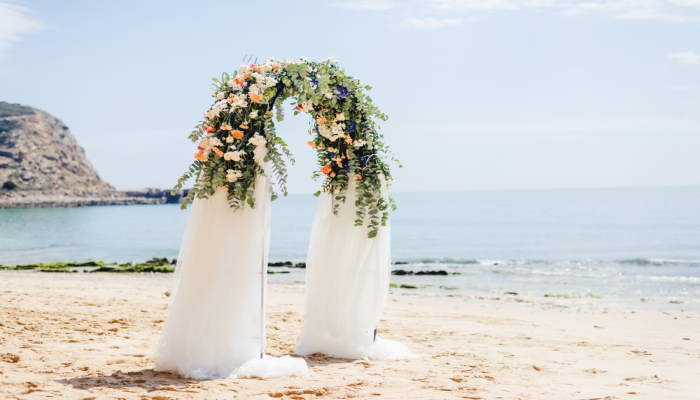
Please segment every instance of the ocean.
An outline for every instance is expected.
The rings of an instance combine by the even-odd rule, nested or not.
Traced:
[[[449,293],[453,296],[490,299],[499,297],[573,299],[586,303],[700,311],[700,187],[662,188],[447,192],[439,193],[394,193],[399,209],[391,215],[393,269],[409,271],[446,271],[448,275],[392,275],[393,283],[422,286],[416,293]],[[176,258],[189,213],[176,205],[134,205],[52,209],[0,210],[0,266],[42,262],[100,260],[107,262],[145,261],[153,257]],[[317,199],[311,195],[293,195],[273,201],[270,261],[304,262]],[[286,280],[303,280],[304,270],[291,269],[288,274],[274,276]]]

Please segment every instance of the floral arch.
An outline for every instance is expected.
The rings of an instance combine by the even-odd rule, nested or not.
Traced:
[[[213,78],[215,103],[204,115],[204,120],[188,137],[195,143],[199,142],[195,160],[175,186],[175,190],[180,190],[188,179],[195,177],[195,186],[183,200],[181,208],[185,209],[194,198],[206,198],[220,191],[226,191],[229,204],[234,211],[246,205],[255,206],[255,181],[259,175],[266,176],[264,166],[268,162],[281,192],[287,196],[285,157],[294,162],[285,142],[277,134],[273,120],[281,121],[284,117],[283,102],[290,98],[296,101],[295,113],[309,113],[313,121],[309,133],[314,138],[307,143],[317,151],[319,170],[315,171],[312,178],[325,177],[321,189],[315,195],[325,192],[334,196],[334,212],[336,216],[341,202],[345,202],[351,181],[355,183],[356,226],[368,225],[370,239],[376,236],[380,225],[385,225],[389,216],[388,207],[396,208],[393,199],[381,196],[382,174],[388,185],[392,183],[388,159],[401,163],[392,156],[384,142],[375,119],[387,120],[387,116],[378,109],[363,91],[372,89],[356,78],[347,76],[338,66],[334,56],[317,63],[303,57],[297,62],[271,58],[260,64],[242,65],[232,76],[225,72],[220,79]],[[273,190],[271,200],[275,200],[279,195]]]

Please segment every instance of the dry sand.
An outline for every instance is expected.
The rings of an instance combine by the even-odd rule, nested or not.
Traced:
[[[404,290],[393,290],[378,331],[382,337],[401,341],[423,358],[401,361],[350,360],[324,357],[306,357],[310,373],[303,378],[190,381],[168,373],[154,373],[151,356],[166,312],[169,275],[52,274],[29,272],[1,272],[0,277],[0,397],[23,399],[54,398],[87,399],[281,399],[352,398],[373,399],[700,399],[700,315],[681,312],[631,312],[594,310],[580,311],[573,299],[537,302],[490,301],[455,297],[427,297]],[[270,282],[268,300],[268,354],[292,354],[303,306],[303,285]]]

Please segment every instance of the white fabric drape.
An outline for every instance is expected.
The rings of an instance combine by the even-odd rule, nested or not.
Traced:
[[[414,357],[406,347],[400,343],[378,338],[374,342],[374,332],[378,324],[387,299],[390,280],[390,226],[380,227],[377,237],[371,239],[367,238],[368,228],[353,226],[356,217],[354,201],[355,181],[350,181],[346,203],[341,204],[338,217],[333,214],[334,195],[325,193],[320,196],[310,239],[306,272],[306,301],[301,330],[295,353],[302,355],[321,353],[334,357],[347,358],[402,359]],[[382,196],[387,197],[386,183],[382,184]]]
[[[270,183],[267,177],[259,176],[256,181],[255,197],[257,201],[253,210],[247,205],[234,212],[228,205],[226,192],[219,192],[207,199],[198,199],[194,201],[178,259],[169,309],[161,337],[154,355],[155,370],[177,373],[186,378],[201,380],[234,377],[241,371],[241,377],[282,377],[306,374],[307,366],[303,359],[284,357],[261,357],[265,347],[264,302],[270,230]],[[269,177],[269,164],[265,172]]]

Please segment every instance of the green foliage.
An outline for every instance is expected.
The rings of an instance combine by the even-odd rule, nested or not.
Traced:
[[[13,103],[9,103],[2,101],[0,104],[0,118],[33,114],[36,112],[31,107],[23,106],[19,104]]]
[[[154,258],[154,259],[135,265],[130,262],[123,264],[106,264],[101,261],[77,262],[66,262],[44,263],[31,264],[11,266],[0,266],[0,270],[35,270],[41,272],[56,272],[61,273],[78,272],[70,268],[81,267],[98,267],[90,272],[118,272],[122,273],[129,272],[156,272],[161,273],[174,272],[174,268],[171,267],[169,261],[165,258]]]
[[[89,261],[87,262],[66,262],[44,263],[29,264],[12,266],[5,266],[0,269],[21,270],[38,270],[44,272],[53,272],[55,269],[59,272],[71,272],[65,269],[75,267],[101,267],[105,266],[105,263],[100,261]],[[67,271],[60,271],[65,270]]]
[[[19,122],[12,120],[0,120],[0,133],[8,132],[14,129],[19,126]],[[5,142],[7,135],[2,135],[4,136],[0,136],[0,144],[4,142]]]
[[[12,190],[16,188],[18,186],[13,181],[9,180],[5,182],[2,187],[7,190]]]

